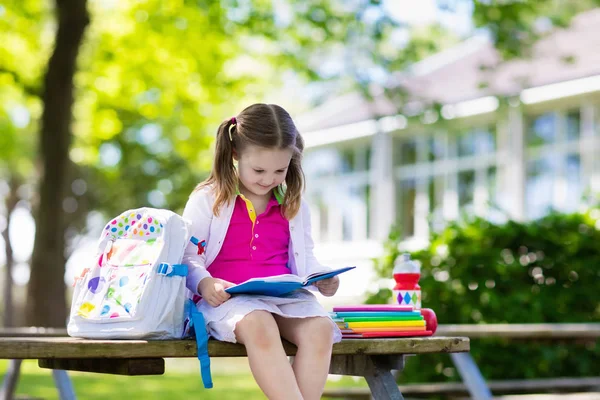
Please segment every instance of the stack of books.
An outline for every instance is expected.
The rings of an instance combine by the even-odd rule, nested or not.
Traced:
[[[331,317],[341,330],[343,338],[411,337],[412,336],[431,336],[433,332],[427,329],[425,320],[419,310],[415,310],[412,306],[390,305],[381,304],[383,305],[368,305],[346,306],[334,307]]]

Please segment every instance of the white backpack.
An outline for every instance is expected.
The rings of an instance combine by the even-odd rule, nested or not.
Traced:
[[[126,211],[110,221],[101,234],[96,255],[75,281],[68,330],[70,336],[95,339],[181,339],[185,334],[187,293],[185,284],[187,266],[180,264],[185,248],[191,239],[189,225],[182,217],[168,210],[145,208]]]

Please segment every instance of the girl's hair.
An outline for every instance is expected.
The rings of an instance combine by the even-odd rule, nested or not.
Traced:
[[[283,214],[288,220],[293,218],[299,211],[301,204],[301,196],[304,189],[304,176],[301,164],[304,142],[288,112],[278,105],[258,103],[248,107],[235,117],[222,122],[217,130],[215,156],[213,168],[208,178],[197,186],[194,191],[207,187],[213,190],[216,198],[213,208],[213,214],[218,217],[220,208],[235,197],[238,180],[237,172],[233,162],[233,149],[240,155],[248,145],[277,149],[291,149],[293,153],[285,180],[285,193],[282,205]]]

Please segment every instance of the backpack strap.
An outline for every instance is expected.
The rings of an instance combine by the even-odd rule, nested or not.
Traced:
[[[213,385],[210,368],[210,360],[208,352],[208,333],[205,325],[205,321],[202,313],[198,311],[194,302],[190,299],[188,299],[187,308],[188,306],[188,313],[190,320],[190,328],[193,328],[197,347],[197,356],[200,363],[200,369],[202,381],[205,388],[213,388]]]
[[[184,264],[174,264],[162,263],[158,265],[157,274],[165,275],[168,277],[177,276],[186,277],[188,274],[188,266]]]

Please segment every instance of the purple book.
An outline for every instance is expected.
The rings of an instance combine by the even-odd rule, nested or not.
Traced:
[[[367,304],[363,305],[347,306],[342,306],[334,307],[333,310],[335,312],[360,311],[403,311],[407,312],[409,311],[413,311],[413,306],[409,306],[389,304]]]

